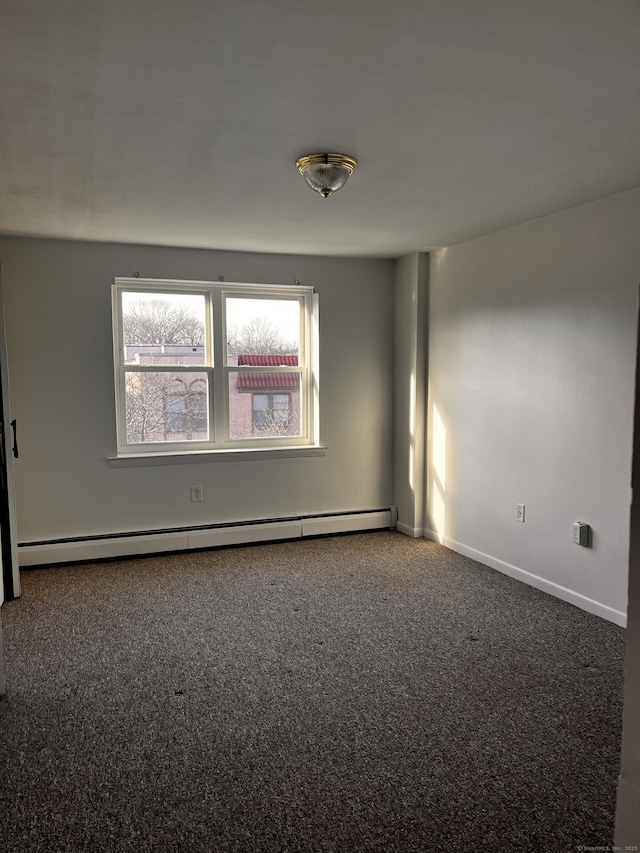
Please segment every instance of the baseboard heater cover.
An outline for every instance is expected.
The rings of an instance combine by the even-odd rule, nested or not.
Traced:
[[[87,561],[175,551],[184,551],[344,533],[394,528],[395,506],[381,509],[356,511],[340,513],[256,520],[149,531],[118,533],[19,543],[19,563],[21,567]]]

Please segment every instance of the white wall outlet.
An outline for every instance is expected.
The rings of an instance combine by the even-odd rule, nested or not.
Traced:
[[[191,502],[203,502],[203,487],[200,485],[196,486],[191,486]]]
[[[524,523],[525,521],[525,504],[517,504],[517,510],[516,521]]]
[[[580,522],[575,522],[572,526],[572,539],[573,543],[585,547],[590,547],[591,533],[591,529],[588,524]]]

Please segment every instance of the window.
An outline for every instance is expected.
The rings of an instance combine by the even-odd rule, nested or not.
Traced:
[[[291,407],[291,398],[289,394],[252,394],[252,419],[254,435],[267,434],[272,433],[282,435],[288,434],[289,429],[293,429],[293,415]]]
[[[317,443],[317,383],[312,362],[316,304],[312,288],[300,287],[147,280],[118,278],[113,288],[113,321],[118,454],[205,451],[308,445]]]

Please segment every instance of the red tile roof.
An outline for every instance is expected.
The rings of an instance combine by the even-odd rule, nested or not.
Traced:
[[[238,391],[281,390],[298,390],[300,385],[300,373],[260,372],[237,372],[237,387]],[[238,366],[267,366],[271,367],[284,366],[298,366],[298,359],[297,355],[274,355],[240,354],[238,358]]]
[[[298,390],[300,377],[298,373],[250,373],[238,373],[237,378],[237,389],[241,391],[256,391],[265,389],[272,390]]]
[[[238,354],[238,366],[267,366],[271,367],[278,366],[298,366],[298,355],[262,354]]]

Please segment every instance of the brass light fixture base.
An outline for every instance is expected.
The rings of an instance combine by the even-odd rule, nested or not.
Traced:
[[[316,192],[327,198],[343,186],[351,175],[357,164],[357,160],[349,155],[337,153],[318,153],[300,157],[296,161],[296,166],[309,186]]]

